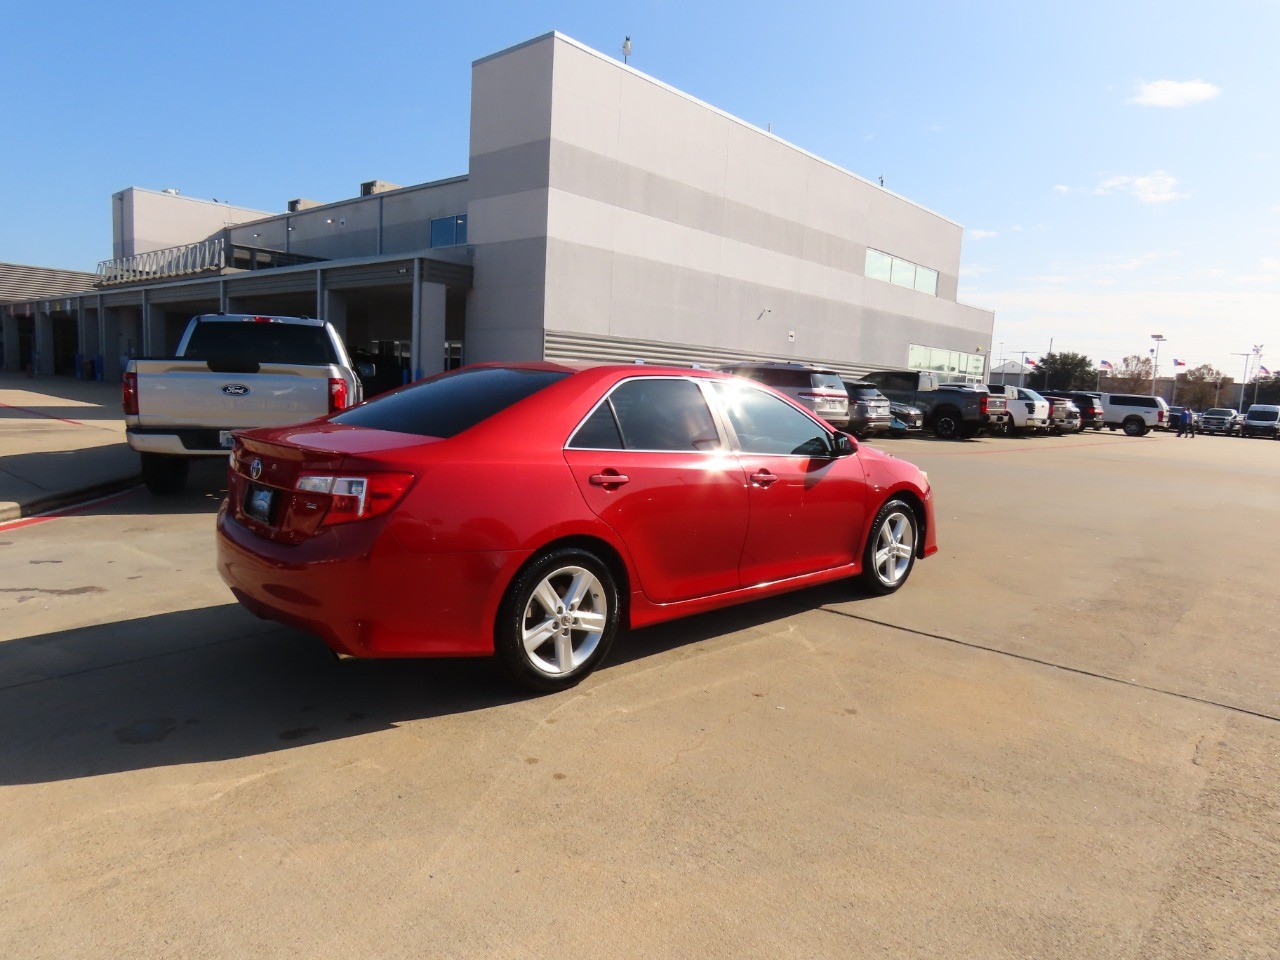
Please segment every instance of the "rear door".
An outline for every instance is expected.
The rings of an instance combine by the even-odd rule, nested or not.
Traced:
[[[564,456],[590,509],[620,535],[630,554],[646,598],[656,603],[668,603],[733,590],[739,585],[738,564],[747,530],[749,502],[745,477],[712,416],[701,388],[693,379],[676,377],[640,377],[619,383],[570,438]]]

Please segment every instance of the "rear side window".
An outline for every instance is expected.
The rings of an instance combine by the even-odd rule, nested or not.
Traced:
[[[1159,407],[1156,398],[1148,396],[1132,395],[1112,395],[1110,399],[1112,404],[1128,406],[1152,408]]]
[[[707,451],[720,447],[719,433],[700,389],[691,380],[647,378],[625,382],[617,387],[583,424],[568,445],[578,449],[621,449],[647,451]]]
[[[326,365],[339,362],[329,337],[324,327],[298,324],[242,321],[203,321],[196,324],[183,354],[184,358],[202,360],[235,358],[262,363],[276,363],[306,365]]]
[[[332,417],[331,422],[394,432],[441,438],[452,437],[568,376],[568,372],[501,368],[480,368],[445,374],[381,397]]]

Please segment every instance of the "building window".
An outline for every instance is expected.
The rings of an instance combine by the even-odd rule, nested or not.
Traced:
[[[865,275],[870,278],[885,281],[937,297],[938,272],[934,270],[868,247],[865,264]]]
[[[937,372],[940,382],[963,382],[982,383],[985,366],[983,354],[962,352],[911,344],[909,348],[908,367],[913,370],[921,370]]]
[[[447,217],[432,219],[430,223],[430,247],[435,248],[467,244],[467,215],[461,214]]]

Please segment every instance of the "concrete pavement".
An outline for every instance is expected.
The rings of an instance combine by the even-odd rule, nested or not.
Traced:
[[[139,458],[126,444],[119,384],[79,380],[68,377],[29,377],[16,373],[0,372],[0,522],[26,517],[124,489],[139,482]]]

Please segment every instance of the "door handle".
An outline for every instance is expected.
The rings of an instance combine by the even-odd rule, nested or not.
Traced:
[[[591,475],[589,479],[589,484],[607,488],[619,486],[623,485],[629,482],[629,477],[625,475],[620,474],[615,471],[606,471],[603,473]]]
[[[750,479],[753,484],[763,487],[767,487],[778,480],[778,476],[765,469],[761,468],[751,475]]]

